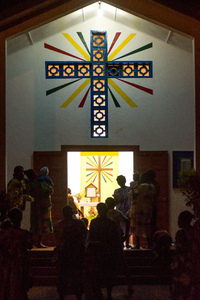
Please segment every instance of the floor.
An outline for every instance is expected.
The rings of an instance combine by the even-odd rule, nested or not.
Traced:
[[[128,295],[126,286],[118,286],[114,287],[112,295],[113,299],[114,300],[132,300],[130,299],[137,300],[170,300],[170,295],[169,286],[165,285],[162,286],[158,285],[151,286],[147,285],[138,285],[134,287],[134,294],[132,295]],[[57,295],[56,287],[34,287],[29,290],[28,295],[28,299],[31,300],[59,300],[58,293]],[[65,297],[65,300],[76,300],[75,296],[71,295]],[[106,290],[104,289],[103,288],[104,299],[107,299],[106,294]],[[82,300],[86,300],[85,299],[84,295]]]

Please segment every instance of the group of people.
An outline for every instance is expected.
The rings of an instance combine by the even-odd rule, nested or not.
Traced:
[[[38,176],[35,171],[31,169],[25,171],[22,166],[16,166],[14,169],[13,177],[8,183],[7,202],[7,213],[1,221],[0,228],[0,267],[1,271],[0,290],[0,299],[5,300],[28,300],[27,293],[32,284],[29,270],[28,255],[27,250],[35,247],[40,248],[47,247],[42,244],[42,238],[45,233],[53,233],[53,229],[51,215],[51,195],[53,191],[53,182],[48,175],[49,171],[47,167],[42,167]],[[21,229],[21,224],[23,217],[23,212],[25,211],[27,203],[26,202],[27,199],[32,200],[31,207],[30,230]]]
[[[147,242],[147,247],[150,248],[152,247],[152,238],[154,233],[157,229],[156,223],[157,211],[157,198],[159,191],[158,187],[155,183],[155,173],[153,170],[149,170],[141,174],[135,173],[133,177],[133,182],[130,183],[130,187],[126,185],[126,180],[125,176],[121,175],[117,176],[117,181],[120,187],[114,191],[113,196],[116,202],[116,208],[124,214],[129,220],[129,224],[130,232],[135,238],[135,249],[140,249],[141,243],[141,237],[146,238]],[[125,242],[126,248],[132,248],[129,243],[129,233]]]
[[[32,169],[24,170],[23,166],[16,166],[14,169],[13,177],[8,183],[8,194],[13,192],[13,190],[18,193],[18,198],[21,199],[23,195],[27,195],[31,196],[32,202],[31,200],[30,221],[30,230],[33,235],[34,245],[35,247],[42,248],[46,246],[42,242],[43,235],[49,233],[53,233],[53,229],[51,213],[51,205],[52,207],[51,199],[51,195],[54,189],[54,184],[52,180],[49,176],[49,170],[46,166],[40,169],[39,175]],[[27,201],[19,202],[14,205],[19,208],[23,211],[25,210],[26,202]]]
[[[158,191],[154,183],[155,175],[154,171],[150,170],[140,175],[138,173],[134,174],[134,181],[130,183],[130,187],[126,186],[126,178],[121,175],[116,178],[120,187],[114,191],[113,197],[109,197],[103,202],[98,203],[97,208],[98,216],[92,220],[88,230],[88,221],[83,215],[72,199],[62,209],[63,218],[52,226],[51,213],[51,196],[54,184],[48,175],[49,171],[47,167],[42,168],[39,175],[32,169],[25,171],[22,166],[17,166],[14,171],[13,177],[8,186],[15,182],[25,182],[25,189],[20,193],[26,193],[35,199],[31,204],[31,226],[30,231],[21,229],[22,213],[25,208],[26,203],[20,203],[19,207],[14,207],[9,210],[6,218],[1,225],[0,232],[0,265],[2,272],[0,283],[0,299],[28,300],[27,292],[31,285],[29,273],[27,249],[31,249],[34,245],[38,247],[45,247],[42,243],[42,236],[46,233],[54,233],[57,243],[54,256],[58,272],[58,282],[57,289],[60,300],[64,300],[66,294],[72,294],[76,295],[77,300],[81,300],[84,292],[86,300],[103,300],[102,288],[106,286],[108,299],[112,299],[112,290],[116,282],[118,273],[123,273],[126,277],[129,294],[133,294],[132,282],[129,268],[124,258],[123,251],[124,245],[130,249],[129,239],[130,231],[134,230],[136,244],[134,248],[139,249],[141,237],[146,237],[148,247],[152,249],[152,242],[154,242],[153,250],[165,260],[169,251],[172,240],[168,232],[161,230],[157,231],[156,224],[156,199]],[[179,215],[178,222],[180,228],[177,232],[175,238],[176,249],[174,258],[171,264],[172,278],[171,290],[172,300],[199,300],[200,294],[200,273],[198,269],[200,244],[200,227],[198,219],[194,220],[194,215],[188,211],[184,211]],[[69,201],[71,193],[69,188],[68,193]]]
[[[112,293],[112,289],[116,282],[118,272],[123,272],[126,277],[129,293],[133,292],[129,271],[123,256],[122,237],[120,227],[120,221],[127,221],[123,219],[123,215],[115,217],[114,206],[113,208],[114,199],[111,197],[106,200],[106,203],[100,202],[97,206],[98,216],[91,221],[89,231],[83,219],[74,218],[72,206],[67,205],[62,208],[63,218],[54,225],[54,231],[57,241],[56,251],[58,274],[58,291],[60,300],[63,300],[66,294],[75,294],[78,300],[82,299],[83,291],[85,294],[85,299],[90,300],[99,300],[103,299],[102,289],[104,286],[107,290],[108,299],[111,299]]]

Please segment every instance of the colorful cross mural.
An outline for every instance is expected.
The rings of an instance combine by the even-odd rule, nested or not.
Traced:
[[[138,107],[123,90],[119,86],[113,79],[115,79],[152,95],[154,90],[130,82],[123,79],[132,78],[152,78],[153,70],[153,65],[152,61],[121,61],[120,59],[151,48],[154,44],[150,43],[116,58],[115,58],[122,49],[133,39],[136,34],[130,34],[113,52],[112,50],[118,39],[121,33],[117,32],[115,35],[108,52],[107,51],[107,31],[91,31],[90,44],[90,52],[89,50],[82,33],[77,31],[77,33],[87,52],[79,45],[75,42],[69,34],[63,33],[64,37],[80,52],[84,59],[69,53],[45,43],[44,48],[69,56],[80,61],[46,61],[46,78],[48,79],[71,78],[69,79],[75,78],[75,80],[51,89],[46,92],[47,96],[78,81],[84,79],[84,81],[68,99],[60,107],[65,108],[89,85],[89,87],[79,105],[79,107],[83,107],[89,92],[91,89],[91,138],[100,137],[108,138],[108,91],[110,94],[116,107],[120,107],[119,103],[110,87],[118,93],[126,102],[131,107]]]
[[[97,178],[98,178],[98,189],[100,193],[100,197],[99,198],[101,202],[101,178],[105,181],[103,182],[107,182],[107,178],[110,182],[114,182],[113,181],[112,179],[113,175],[112,173],[109,173],[113,171],[113,168],[109,167],[109,166],[113,164],[112,158],[114,157],[110,156],[111,157],[103,156],[105,157],[98,156],[98,162],[95,157],[96,156],[92,156],[92,160],[90,157],[87,157],[87,159],[86,163],[89,167],[85,170],[90,172],[85,176],[88,177],[86,183],[90,182],[94,183]]]

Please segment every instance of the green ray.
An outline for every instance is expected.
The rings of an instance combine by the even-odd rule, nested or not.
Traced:
[[[105,182],[107,182],[106,179],[102,173],[102,176]]]
[[[95,156],[93,156],[94,162],[95,160],[96,165],[98,165],[97,160],[96,162]]]
[[[150,43],[142,47],[132,51],[128,53],[113,60],[114,61],[128,56],[134,54],[148,49],[152,47],[153,45],[153,43]]]
[[[87,174],[86,175],[86,176],[90,176],[90,175],[95,173],[96,172],[92,172]]]
[[[81,41],[89,54],[90,56],[91,54],[89,50],[85,40],[83,36],[82,32],[77,32],[78,35]]]
[[[71,82],[65,84],[49,90],[47,91],[46,92],[46,96],[58,91],[59,90],[64,88],[80,80],[81,80],[81,78],[76,80],[75,80]]]
[[[108,89],[110,93],[114,103],[116,107],[121,107],[119,103],[114,95],[109,87],[108,88]]]

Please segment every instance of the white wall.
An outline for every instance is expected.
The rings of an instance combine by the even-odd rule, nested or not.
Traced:
[[[103,18],[97,22],[93,19],[67,29],[40,42],[9,55],[7,60],[7,161],[8,179],[12,177],[13,169],[16,165],[22,165],[26,168],[32,167],[32,151],[49,151],[60,150],[61,145],[140,145],[140,150],[165,150],[169,152],[170,193],[170,229],[173,234],[177,228],[177,217],[180,210],[185,209],[183,201],[180,197],[172,188],[171,180],[172,172],[172,151],[194,151],[195,118],[193,54],[180,48],[176,47],[131,28],[122,25],[107,19]],[[91,139],[90,134],[90,92],[83,108],[77,108],[87,88],[66,108],[59,108],[66,100],[79,86],[80,81],[46,97],[46,91],[52,88],[66,83],[68,79],[45,79],[45,61],[69,61],[74,59],[64,55],[45,49],[44,42],[80,57],[80,53],[72,46],[62,34],[62,32],[69,33],[77,43],[82,45],[76,32],[81,31],[85,38],[90,47],[90,30],[106,30],[108,34],[108,49],[116,32],[121,31],[121,35],[114,49],[131,33],[137,33],[133,40],[119,53],[122,55],[152,42],[154,47],[125,58],[125,60],[148,60],[153,61],[153,79],[128,79],[132,82],[153,89],[153,96],[123,83],[116,82],[139,107],[132,108],[112,89],[122,108],[116,108],[109,95],[109,137],[105,139]]]

